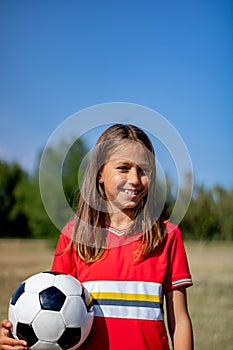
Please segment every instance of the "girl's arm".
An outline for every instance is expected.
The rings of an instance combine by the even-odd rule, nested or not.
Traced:
[[[187,303],[186,288],[180,288],[172,291],[167,294],[166,297],[167,314],[168,326],[174,350],[194,350],[193,339],[193,335],[192,326],[188,311]]]
[[[24,340],[20,340],[14,339],[11,337],[11,329],[12,325],[10,321],[6,320],[3,320],[0,324],[0,349],[3,350],[20,350],[29,349],[27,348],[27,344]]]

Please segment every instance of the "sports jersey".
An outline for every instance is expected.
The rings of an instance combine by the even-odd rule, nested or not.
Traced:
[[[71,221],[64,229],[60,236],[57,247],[52,268],[53,271],[68,273],[78,279],[91,294],[95,315],[92,329],[87,339],[79,350],[169,350],[166,328],[163,319],[163,295],[180,286],[191,286],[192,282],[181,233],[178,227],[169,223],[167,224],[168,232],[164,241],[154,252],[144,259],[136,260],[134,252],[140,248],[141,242],[137,239],[125,238],[122,232],[111,227],[107,227],[107,241],[110,247],[96,263],[87,264],[79,258],[73,245],[61,255],[69,243],[74,225]],[[115,244],[118,239],[120,244]]]

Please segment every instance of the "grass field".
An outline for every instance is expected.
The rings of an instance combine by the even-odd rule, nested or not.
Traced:
[[[233,350],[233,334],[232,330],[233,320],[233,243],[225,243],[219,242],[204,244],[193,242],[187,242],[185,243],[194,283],[194,286],[188,289],[189,309],[193,324],[196,350]],[[51,264],[53,257],[53,249],[49,248],[47,241],[35,240],[0,240],[0,319],[7,318],[8,300],[20,282],[32,274],[50,269]]]

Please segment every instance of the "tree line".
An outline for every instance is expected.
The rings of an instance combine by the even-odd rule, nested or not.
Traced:
[[[58,230],[51,221],[44,208],[41,198],[39,184],[39,168],[41,152],[40,151],[36,168],[32,174],[25,171],[18,163],[14,162],[10,163],[0,159],[0,237],[11,238],[48,238],[53,239],[58,237]],[[191,201],[187,213],[179,225],[183,233],[185,239],[206,240],[233,240],[233,189],[227,189],[217,185],[211,189],[207,189],[202,185],[195,184]],[[79,190],[77,186],[77,172],[73,169],[79,169],[83,158],[88,151],[86,145],[82,140],[78,140],[71,147],[65,159],[62,170],[63,189],[67,199],[72,206]],[[171,212],[174,204],[175,198],[170,194],[166,202],[163,214],[166,219]],[[50,149],[48,154],[50,162],[55,164],[59,156],[59,146],[58,148]],[[172,188],[171,182],[167,188]],[[56,197],[53,202],[56,203]]]

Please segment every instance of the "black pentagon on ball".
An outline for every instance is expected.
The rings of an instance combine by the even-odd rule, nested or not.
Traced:
[[[24,293],[25,289],[25,282],[24,282],[22,283],[21,283],[15,292],[11,299],[11,304],[14,305],[15,305],[20,296]]]
[[[63,305],[66,298],[66,296],[57,288],[53,286],[44,290],[39,293],[39,298],[41,306],[42,309],[45,310],[60,311]]]
[[[81,338],[81,328],[66,328],[65,330],[57,342],[60,347],[64,350],[71,348],[76,345],[77,345]]]
[[[18,322],[17,325],[16,330],[16,334],[18,338],[22,340],[26,340],[27,342],[28,347],[30,347],[37,343],[38,339],[31,325]]]

